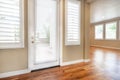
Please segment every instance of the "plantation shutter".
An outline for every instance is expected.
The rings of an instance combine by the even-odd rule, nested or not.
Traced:
[[[80,45],[80,1],[78,0],[68,0],[66,6],[67,4],[67,8],[65,9],[67,9],[66,14],[67,17],[66,22],[66,45]]]
[[[22,36],[24,36],[20,33],[24,32],[22,30],[22,25],[21,20],[22,22],[21,18],[22,20],[21,16],[22,18],[21,14],[22,16],[21,12],[22,14],[21,9],[21,3],[20,1],[22,0],[0,0],[0,44],[4,45],[5,48],[5,44],[8,48],[7,44],[14,44],[18,45],[17,48],[19,45],[19,48],[22,42]]]

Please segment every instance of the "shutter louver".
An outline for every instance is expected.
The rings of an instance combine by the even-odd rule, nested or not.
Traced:
[[[66,7],[67,11],[66,14],[67,12],[66,16],[67,14],[67,18],[66,22],[67,20],[66,25],[66,45],[79,45],[80,43],[80,1],[76,0],[68,0],[67,3],[67,9]]]
[[[0,43],[20,43],[20,29],[21,31],[20,26],[20,8],[19,10],[20,7],[19,2],[20,4],[19,0],[0,0]]]

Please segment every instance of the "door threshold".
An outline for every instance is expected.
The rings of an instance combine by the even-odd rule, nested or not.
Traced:
[[[61,66],[59,65],[55,66],[54,66],[46,68],[33,70],[30,72],[35,72],[48,69],[59,67]]]

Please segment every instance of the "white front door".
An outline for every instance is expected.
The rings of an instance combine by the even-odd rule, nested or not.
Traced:
[[[29,53],[31,54],[29,60],[33,62],[28,62],[31,64],[28,66],[31,66],[32,70],[41,69],[51,67],[59,65],[59,35],[58,31],[59,33],[58,20],[58,9],[59,11],[58,5],[58,1],[56,0],[34,0],[30,3],[32,4],[34,8],[31,7],[31,14],[33,14],[28,16],[34,16],[28,19],[33,19],[32,21],[30,20],[31,23],[29,23],[33,26],[30,26],[29,33],[30,37],[29,35],[29,51],[30,51]]]

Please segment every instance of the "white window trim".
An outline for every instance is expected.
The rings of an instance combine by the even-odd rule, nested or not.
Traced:
[[[20,0],[20,21],[21,19],[20,24],[20,35],[21,39],[20,37],[21,40],[20,41],[22,42],[18,43],[0,43],[0,49],[9,49],[20,48],[24,48],[24,0]]]
[[[67,4],[68,0],[65,0],[65,44],[66,46],[70,46],[74,45],[72,46],[76,45],[80,45],[81,41],[81,34],[80,36],[81,32],[80,34],[81,28],[81,13],[80,16],[80,20],[79,33],[79,41],[67,41]],[[81,1],[80,4],[79,8],[80,6],[80,14],[81,12]],[[82,0],[78,0],[80,1]],[[74,1],[75,0],[73,0],[73,1]]]
[[[119,41],[120,39],[120,18],[116,18],[114,19],[108,20],[95,23],[91,23],[94,25],[94,40],[97,40],[95,41],[100,40],[103,41],[101,40],[112,41]],[[107,39],[105,38],[106,32],[105,31],[107,22],[108,23],[113,23],[116,22],[116,27],[117,25],[116,32],[116,39]],[[95,26],[98,25],[103,25],[104,30],[103,31],[103,39],[95,39]],[[119,34],[118,35],[118,33],[119,33]]]

